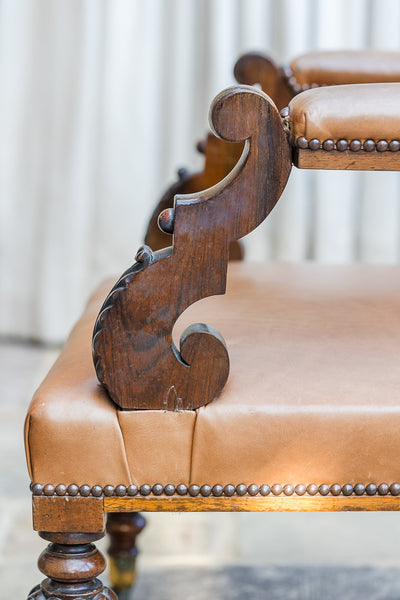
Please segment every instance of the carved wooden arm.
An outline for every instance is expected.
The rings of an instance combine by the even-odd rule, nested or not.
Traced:
[[[225,293],[229,243],[246,235],[262,222],[275,205],[286,184],[291,167],[290,149],[277,109],[263,92],[247,87],[233,87],[216,96],[210,110],[210,123],[216,135],[229,142],[246,141],[242,155],[231,173],[217,185],[197,194],[176,196],[174,208],[167,209],[159,216],[162,229],[173,233],[173,245],[155,253],[145,246],[138,251],[135,264],[122,275],[105,300],[95,324],[93,338],[93,355],[97,376],[117,405],[130,409],[194,409],[209,402],[219,394],[225,384],[229,370],[229,358],[223,339],[215,329],[203,324],[190,325],[183,334],[178,350],[172,341],[172,329],[177,319],[189,305],[205,297]]]
[[[167,189],[152,213],[145,236],[145,244],[149,245],[153,250],[158,250],[170,244],[170,237],[158,227],[158,215],[167,208],[172,207],[175,195],[180,194],[196,193],[214,185],[228,174],[237,162],[242,150],[242,144],[229,144],[209,133],[205,139],[198,143],[198,150],[204,154],[204,166],[202,171],[193,173],[184,168],[178,170],[178,180]],[[279,109],[286,107],[293,96],[296,93],[289,84],[290,75],[284,73],[288,68],[283,68],[279,66],[267,55],[257,52],[250,52],[241,56],[237,61],[234,68],[234,74],[238,83],[249,85],[260,84],[262,90],[271,97]],[[230,260],[241,260],[243,256],[243,249],[238,241],[233,241],[230,247]]]

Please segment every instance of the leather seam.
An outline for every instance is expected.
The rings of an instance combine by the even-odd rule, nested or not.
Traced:
[[[127,457],[126,447],[125,440],[123,435],[122,428],[119,417],[119,412],[121,412],[117,409],[116,411],[117,415],[117,419],[121,437],[122,441],[123,451],[124,455],[125,465],[129,478],[130,485],[132,482],[132,475],[130,469],[129,463]]]
[[[189,476],[188,480],[189,486],[192,484],[192,475],[193,463],[194,445],[196,430],[197,422],[199,411],[199,409],[195,411],[195,417],[193,427],[192,439],[190,455]]]
[[[33,474],[32,459],[31,450],[29,442],[29,432],[30,434],[32,416],[29,414],[28,416],[27,414],[27,419],[25,425],[25,434],[24,438],[26,454],[28,472],[33,479]]]

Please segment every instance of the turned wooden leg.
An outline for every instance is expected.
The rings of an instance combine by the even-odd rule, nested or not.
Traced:
[[[136,578],[136,559],[138,552],[136,545],[136,537],[141,532],[145,525],[145,520],[140,513],[133,512],[131,513],[110,513],[108,516],[106,530],[110,537],[110,545],[108,550],[110,579],[112,587],[118,595],[121,600],[128,597]]]
[[[103,533],[94,534],[70,533],[46,533],[40,532],[41,537],[51,542],[41,555],[38,562],[39,570],[48,577],[30,592],[28,600],[118,600],[113,591],[103,585],[97,576],[104,571],[106,564],[104,557],[97,549],[93,542],[103,537]]]

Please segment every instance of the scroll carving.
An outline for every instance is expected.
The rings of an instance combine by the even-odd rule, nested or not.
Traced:
[[[288,105],[294,94],[287,81],[283,69],[279,66],[269,57],[263,53],[255,52],[250,52],[241,56],[237,61],[234,68],[234,74],[237,81],[242,84],[250,85],[259,84],[264,92],[270,95],[279,109],[280,110]]]
[[[246,235],[262,222],[275,205],[286,184],[292,166],[289,145],[276,107],[263,92],[247,87],[234,87],[216,96],[210,110],[210,121],[216,135],[229,142],[245,141],[243,153],[233,170],[218,184],[200,193],[175,197],[175,206],[161,213],[159,221],[161,229],[173,232],[173,246],[154,252],[147,247],[141,248],[133,265],[121,277],[110,292],[101,309],[95,325],[93,337],[93,355],[97,376],[116,404],[125,409],[195,409],[213,400],[222,390],[229,373],[229,357],[223,340],[218,332],[208,325],[196,324],[187,328],[182,336],[179,349],[175,347],[171,331],[177,319],[189,305],[205,297],[225,293],[229,243]]]

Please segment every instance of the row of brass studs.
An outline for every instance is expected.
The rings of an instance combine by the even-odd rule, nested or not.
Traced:
[[[365,140],[363,143],[358,139],[354,139],[348,142],[347,140],[343,139],[335,141],[331,139],[328,139],[322,142],[316,138],[309,140],[302,136],[295,140],[293,135],[290,140],[291,145],[295,145],[299,148],[303,149],[318,150],[322,149],[326,151],[331,151],[335,149],[340,152],[348,151],[357,152],[362,150],[366,152],[371,152],[375,150],[379,152],[383,152],[387,151],[396,152],[400,150],[400,140],[394,140],[389,141],[381,139],[377,141],[370,139]]]
[[[303,91],[310,89],[321,87],[324,87],[328,84],[308,83],[300,84],[297,80],[293,72],[289,66],[282,66],[281,69],[284,78],[288,86],[291,90],[294,95],[296,95]]]
[[[314,484],[305,485],[299,484],[295,486],[288,484],[283,486],[278,484],[270,486],[265,484],[260,486],[253,484],[248,486],[244,484],[223,486],[218,484],[213,486],[205,485],[200,486],[196,485],[187,486],[183,484],[175,486],[171,484],[164,485],[158,484],[151,485],[147,484],[140,486],[132,485],[126,486],[122,485],[114,486],[108,485],[103,487],[98,485],[92,486],[71,484],[67,486],[60,484],[56,486],[51,484],[43,485],[36,483],[31,485],[31,490],[34,495],[56,496],[81,496],[86,497],[91,495],[95,497],[108,496],[116,496],[120,497],[127,496],[133,497],[138,495],[145,496],[152,494],[157,497],[163,495],[170,496],[177,495],[182,496],[189,495],[194,498],[199,495],[205,497],[212,496],[217,497],[224,496],[231,497],[235,495],[240,496],[248,495],[253,496],[259,495],[264,496],[271,494],[275,496],[283,495],[288,496],[296,495],[301,496],[307,494],[313,496],[317,494],[324,496],[331,495],[336,496],[340,495],[349,496],[353,494],[360,496],[366,494],[370,496],[378,494],[382,496],[389,495],[396,496],[400,495],[400,483],[394,483],[390,485],[383,483],[379,485],[371,483],[366,485],[359,483],[355,485],[347,484],[342,486],[338,484],[322,484],[318,486]]]
[[[296,139],[294,135],[290,133],[289,141],[292,146],[296,146],[301,149],[320,150],[330,151],[335,150],[342,152],[349,150],[353,152],[357,152],[361,150],[368,152],[376,151],[381,152],[389,151],[396,152],[400,150],[400,141],[396,139],[389,141],[382,139],[376,141],[372,139],[368,139],[363,142],[357,138],[350,141],[343,139],[336,140],[328,139],[321,142],[317,137],[309,140],[302,135]],[[286,107],[279,111],[285,127],[290,132],[289,112],[289,107]]]

